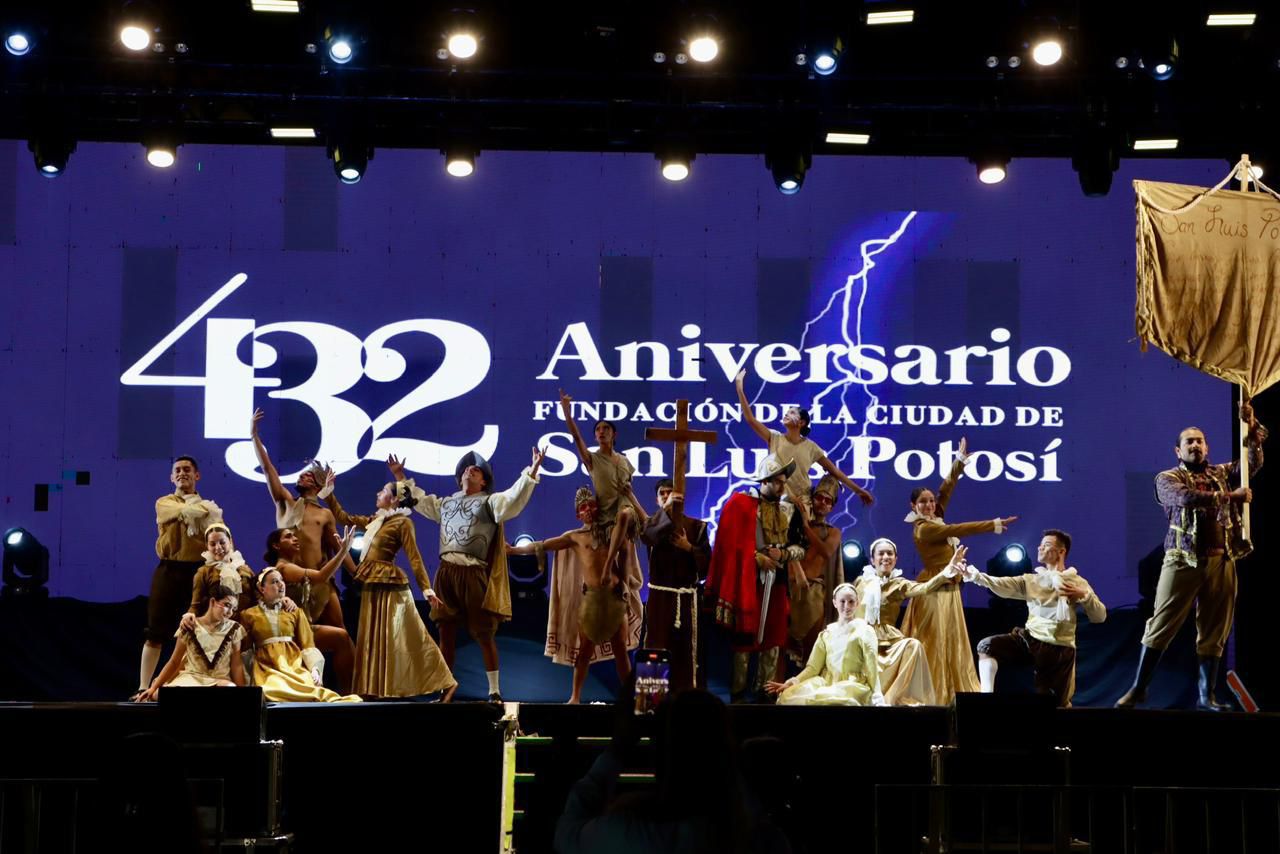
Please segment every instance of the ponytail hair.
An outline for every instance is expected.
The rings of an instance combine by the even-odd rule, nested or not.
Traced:
[[[264,561],[273,567],[279,561],[280,557],[278,550],[278,546],[284,532],[291,529],[287,528],[280,528],[273,531],[268,535],[266,543],[266,550],[263,557]]]

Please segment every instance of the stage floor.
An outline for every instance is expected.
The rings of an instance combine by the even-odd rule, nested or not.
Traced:
[[[31,601],[0,600],[0,700],[69,701],[111,701],[127,699],[135,690],[146,599],[140,597],[119,603],[93,603],[67,598]],[[546,597],[515,602],[515,620],[502,626],[498,634],[503,697],[524,702],[563,702],[570,692],[571,668],[555,664],[545,656]],[[1078,638],[1076,706],[1107,707],[1127,689],[1135,670],[1145,613],[1139,608],[1111,608],[1107,621],[1098,625],[1081,623]],[[1151,688],[1151,707],[1191,709],[1194,705],[1194,626],[1188,621],[1165,655]],[[464,636],[460,640],[455,668],[460,699],[482,699],[488,695],[480,650]],[[966,623],[972,643],[1025,621],[1025,606],[1013,601],[1015,607],[966,609]],[[708,688],[727,699],[730,653],[722,633],[713,630],[700,633]],[[582,694],[585,701],[612,701],[619,685],[611,661],[593,665]],[[1001,671],[997,689],[1014,693],[1031,689],[1030,673],[1007,667]],[[356,613],[347,614],[348,627],[357,626]],[[332,688],[332,666],[325,671]]]

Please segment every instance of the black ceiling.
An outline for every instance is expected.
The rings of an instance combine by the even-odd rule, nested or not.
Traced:
[[[300,15],[254,13],[246,0],[186,0],[149,4],[162,52],[128,53],[116,39],[121,3],[4,0],[0,24],[33,32],[32,52],[19,58],[0,51],[0,136],[21,139],[58,131],[80,140],[139,140],[149,127],[169,127],[186,143],[270,144],[270,126],[316,126],[316,146],[348,133],[375,147],[437,147],[461,137],[482,149],[652,151],[669,141],[685,142],[698,152],[762,152],[784,139],[823,153],[971,156],[985,148],[1001,148],[1012,156],[1067,156],[1110,148],[1126,158],[1135,135],[1177,136],[1181,143],[1173,155],[1227,157],[1268,145],[1280,81],[1280,10],[1247,1],[1222,10],[1201,2],[972,2],[941,0],[893,3],[823,2],[544,2],[521,0],[470,5],[483,37],[478,55],[466,62],[436,58],[454,4],[304,2]],[[723,52],[708,66],[673,61],[694,16],[719,28]],[[793,58],[834,33],[847,43],[840,67],[831,77],[816,76]],[[1065,41],[1065,59],[1047,70],[1026,61],[1032,34],[1056,25]],[[358,51],[350,64],[337,66],[326,58],[325,30],[354,34]],[[1206,27],[1209,11],[1246,11],[1256,4],[1257,24],[1247,28]],[[1156,81],[1143,68],[1176,42],[1179,62],[1172,80]],[[911,24],[868,27],[868,11],[914,8]],[[863,148],[826,145],[826,130],[868,131],[873,141]]]

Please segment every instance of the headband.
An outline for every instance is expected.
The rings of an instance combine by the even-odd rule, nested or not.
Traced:
[[[874,559],[876,547],[881,544],[888,544],[893,550],[896,556],[899,552],[898,548],[893,541],[886,537],[882,537],[873,541],[870,546],[868,552],[869,556]]]

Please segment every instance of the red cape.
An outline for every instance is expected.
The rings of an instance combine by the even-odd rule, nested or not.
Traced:
[[[756,549],[757,514],[760,498],[740,491],[729,498],[721,511],[707,581],[707,589],[714,598],[715,618],[718,624],[735,634],[749,636],[749,645],[754,646],[760,623],[760,587],[755,559]],[[786,575],[783,571],[773,585],[764,647],[780,645],[776,637],[778,625],[784,638],[790,605],[786,595]]]

